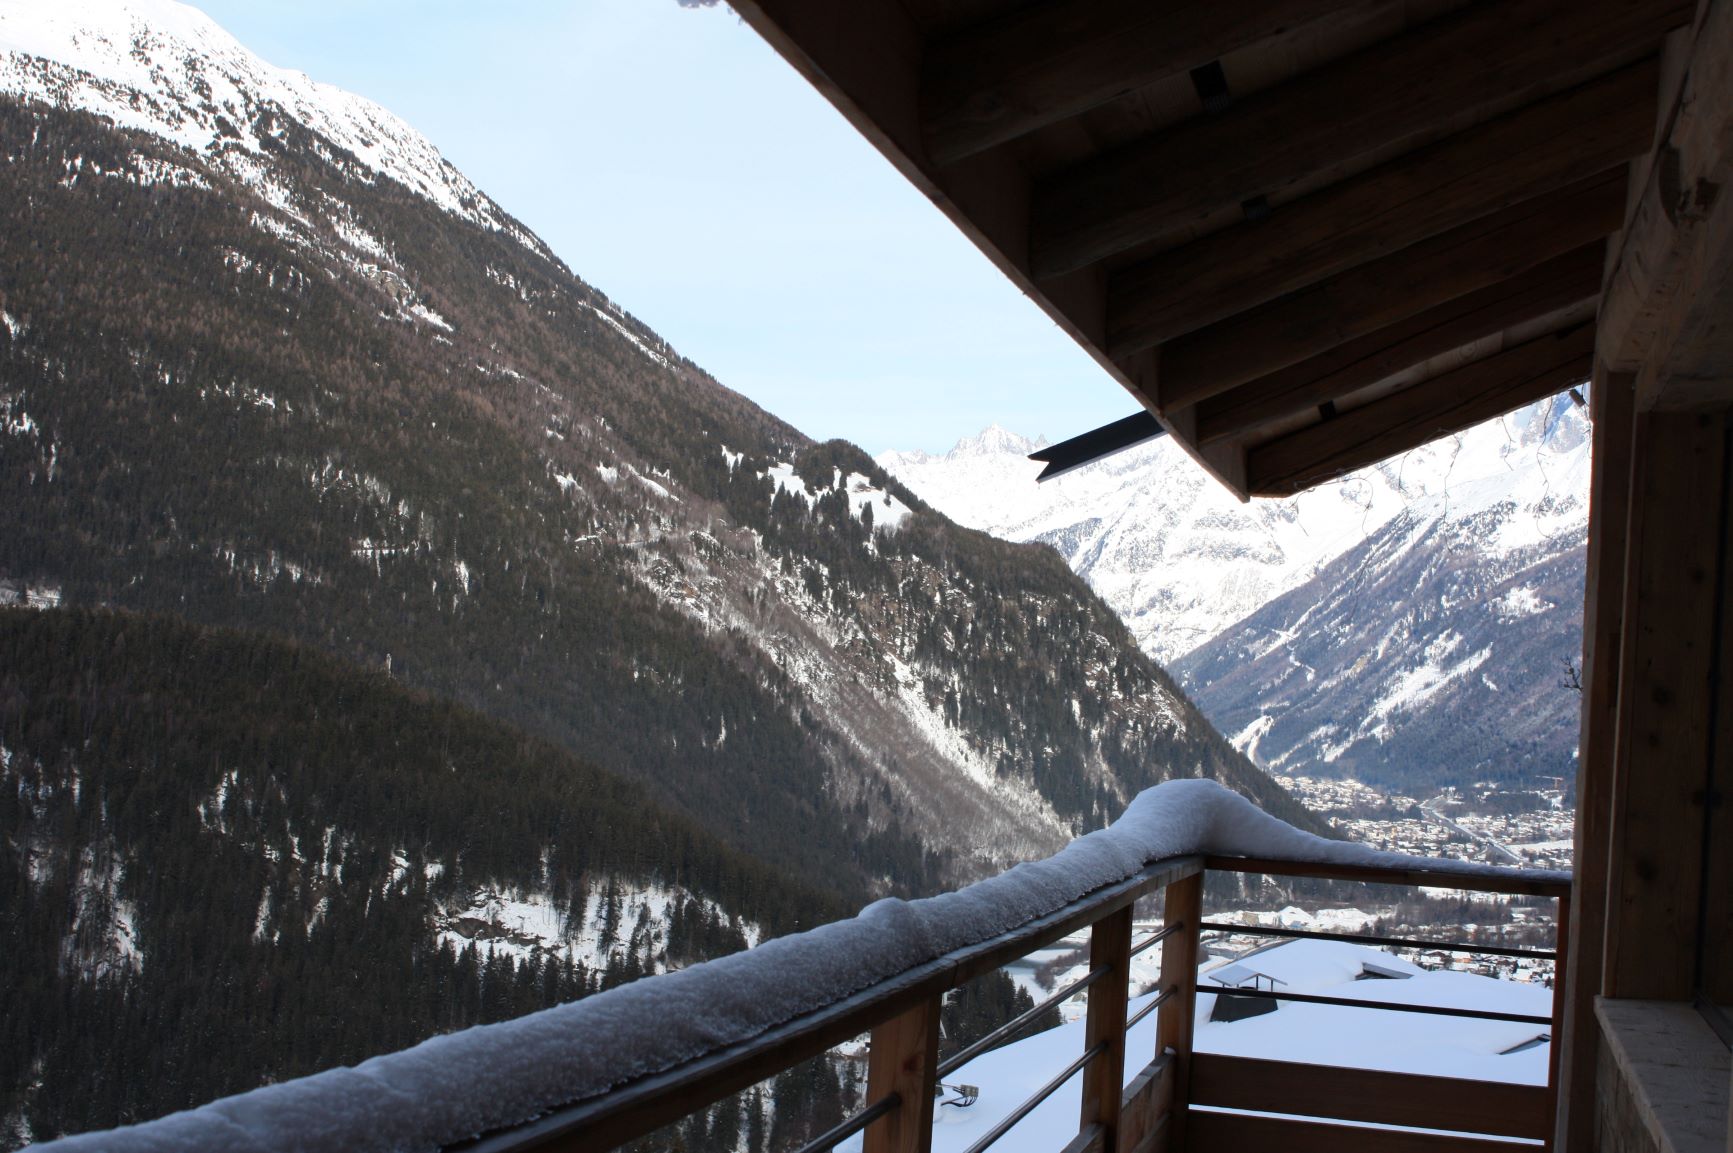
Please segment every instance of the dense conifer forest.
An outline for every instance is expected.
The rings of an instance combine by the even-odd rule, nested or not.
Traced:
[[[16,609],[0,611],[0,818],[11,851],[0,853],[0,986],[9,1008],[0,1018],[0,1118],[22,1119],[37,1136],[141,1120],[248,1088],[404,1047],[433,1033],[521,1015],[655,970],[743,948],[746,928],[774,935],[845,914],[846,906],[726,847],[689,819],[662,810],[641,788],[464,708],[404,689],[380,672],[362,672],[314,651],[251,634],[201,629],[163,618]],[[623,881],[656,882],[684,893],[660,942],[632,936],[630,908],[607,962],[588,964],[568,950],[509,951],[435,932],[439,906],[481,887],[547,891],[568,906],[606,902]]]

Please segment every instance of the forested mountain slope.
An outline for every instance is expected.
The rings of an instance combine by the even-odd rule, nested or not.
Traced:
[[[0,609],[0,991],[0,1145],[136,1120],[409,1045],[435,1032],[516,1016],[651,972],[720,954],[843,913],[843,904],[724,846],[692,820],[663,811],[641,788],[470,710],[408,691],[385,675],[258,634],[203,629],[163,617]]]
[[[0,576],[12,599],[171,612],[205,624],[272,630],[482,711],[634,778],[743,849],[857,900],[877,891],[924,891],[1041,851],[1109,818],[1135,790],[1171,775],[1217,775],[1291,820],[1304,813],[1219,737],[1095,596],[1050,553],[959,529],[920,503],[848,444],[816,444],[714,381],[560,263],[407,128],[373,106],[264,66],[195,12],[157,1],[91,0],[15,33],[0,79],[18,97],[0,104]]]

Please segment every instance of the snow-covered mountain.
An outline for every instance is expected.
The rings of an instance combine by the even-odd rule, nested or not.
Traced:
[[[1569,397],[1556,397],[1282,501],[1237,502],[1168,440],[1155,441],[1037,487],[1028,440],[996,427],[942,455],[886,452],[878,461],[923,498],[963,522],[1008,539],[1048,542],[1124,616],[1146,651],[1170,664],[1208,715],[1259,763],[1289,772],[1362,773],[1371,778],[1447,781],[1480,771],[1500,776],[1514,759],[1536,774],[1568,774],[1575,738],[1576,694],[1557,688],[1566,664],[1580,653],[1580,589],[1586,533],[1589,435],[1586,417]],[[1431,723],[1449,715],[1463,722],[1458,739],[1438,743]]]
[[[1173,773],[1223,775],[1277,807],[1289,800],[1227,747],[1093,595],[1047,555],[977,538],[923,507],[852,445],[815,443],[716,382],[561,263],[403,122],[369,102],[260,61],[204,15],[172,0],[0,0],[0,98],[5,258],[19,273],[0,282],[0,425],[12,439],[0,478],[30,496],[0,533],[0,586],[11,599],[202,614],[201,623],[273,627],[469,704],[658,786],[667,798],[754,853],[831,855],[863,890],[966,877],[1051,848],[1114,813],[1137,788]],[[85,400],[138,375],[142,457]],[[153,582],[131,541],[143,524],[176,556],[204,558],[172,586]],[[84,500],[104,475],[126,475],[136,508]],[[61,550],[67,524],[111,545],[72,557]],[[61,250],[44,264],[26,239],[52,234]]]
[[[271,143],[281,143],[285,126],[295,123],[352,155],[344,158],[327,151],[326,162],[347,168],[357,160],[369,175],[388,178],[470,223],[509,234],[544,257],[552,255],[439,154],[433,144],[394,114],[363,98],[262,61],[197,8],[165,0],[0,0],[0,92],[98,115],[119,127],[151,133],[217,164],[281,208],[289,209],[289,194],[270,161]],[[148,180],[203,179],[195,172],[174,173],[153,165],[138,175]]]

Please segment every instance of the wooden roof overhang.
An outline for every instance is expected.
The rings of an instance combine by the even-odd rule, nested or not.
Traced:
[[[1616,238],[1657,174],[1651,146],[1664,133],[1704,13],[1690,0],[1234,0],[736,0],[734,7],[1217,478],[1241,497],[1287,495],[1589,379],[1604,285],[1622,266]],[[1654,303],[1656,270],[1636,268],[1620,339]]]

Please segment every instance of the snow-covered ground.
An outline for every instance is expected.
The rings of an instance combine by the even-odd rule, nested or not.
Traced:
[[[1379,949],[1336,942],[1292,941],[1231,961],[1212,961],[1200,969],[1195,1047],[1199,1052],[1534,1085],[1546,1083],[1550,1045],[1521,1046],[1547,1031],[1545,1026],[1286,1002],[1271,1013],[1230,1022],[1210,1021],[1217,997],[1207,992],[1213,974],[1232,963],[1282,982],[1281,991],[1325,995],[1374,1003],[1446,1006],[1545,1016],[1551,1013],[1551,990],[1463,973],[1426,971]],[[977,1086],[980,1099],[972,1106],[938,1105],[934,1113],[934,1153],[961,1153],[1084,1051],[1084,1022],[1075,1016],[1066,1024],[979,1056],[948,1077],[945,1083]],[[1004,1149],[1060,1149],[1077,1133],[1081,1082],[1075,1077],[1010,1131]],[[1128,1034],[1127,1080],[1155,1057],[1155,1014],[1149,1015]],[[1361,979],[1368,963],[1407,978]],[[1148,995],[1133,1001],[1133,1012],[1148,1001]],[[859,1150],[859,1137],[841,1149]]]

